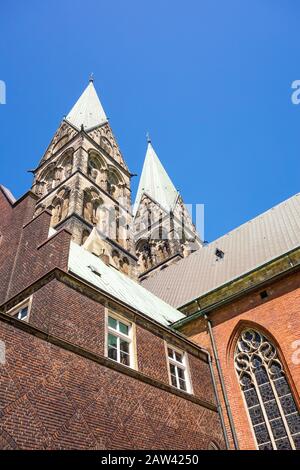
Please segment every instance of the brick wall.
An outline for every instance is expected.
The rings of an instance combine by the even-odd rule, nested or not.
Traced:
[[[77,355],[58,346],[54,345],[4,322],[0,322],[0,337],[6,347],[6,363],[0,366],[0,449],[206,449],[211,441],[223,445],[217,413],[176,395]]]
[[[50,335],[56,336],[69,342],[101,356],[105,355],[105,305],[94,300],[59,281],[54,279],[34,293],[30,314],[29,323]],[[165,383],[169,385],[168,370],[164,338],[162,331],[157,330],[156,334],[143,326],[136,324],[136,343],[138,370],[147,376]],[[194,395],[215,405],[215,398],[208,363],[189,353],[188,360],[193,387]],[[180,348],[185,350],[185,345],[183,341]],[[176,343],[178,347],[178,338]]]
[[[104,321],[105,309],[103,305],[83,295],[75,290],[56,280],[52,280],[33,295],[33,299],[29,322],[33,325],[52,335],[63,339],[71,343],[82,347],[96,354],[103,355],[104,351],[105,326]]]
[[[41,277],[46,273],[56,267],[67,270],[69,247],[71,237],[69,233],[65,231],[61,231],[48,240],[48,235],[51,216],[48,212],[44,212],[34,219],[33,216],[37,198],[33,193],[28,193],[13,205],[10,204],[4,194],[0,190],[0,207],[1,211],[0,224],[1,243],[0,258],[0,304],[12,297]]]
[[[164,342],[162,338],[154,335],[150,332],[139,326],[137,326],[136,331],[137,343],[137,347],[138,369],[145,374],[162,381],[168,384],[168,373],[166,359],[166,354]]]
[[[32,217],[34,211],[35,199],[34,195],[29,195],[13,205],[9,201],[1,189],[0,192],[0,232],[1,238],[0,243],[0,304],[5,300],[8,291],[16,256],[18,250],[23,224],[27,223]]]
[[[239,334],[243,328],[249,326],[259,330],[272,340],[277,346],[280,356],[284,364],[295,397],[299,406],[300,374],[300,365],[293,362],[292,358],[295,350],[292,344],[300,338],[300,274],[296,273],[276,282],[267,288],[268,298],[262,301],[258,291],[248,295],[210,314],[210,319],[213,325],[213,331],[215,338],[226,387],[232,411],[240,448],[245,449],[255,449],[255,442],[248,419],[234,368],[234,350]],[[205,320],[198,319],[185,326],[181,331],[198,344],[210,350],[211,347]],[[226,414],[223,399],[222,401],[225,418]],[[221,388],[218,382],[219,395],[221,396]],[[229,432],[229,423],[226,417],[226,424]]]

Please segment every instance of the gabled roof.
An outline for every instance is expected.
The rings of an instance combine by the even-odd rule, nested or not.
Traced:
[[[107,118],[103,108],[96,91],[92,79],[84,91],[67,116],[66,119],[69,122],[79,130],[83,124],[85,130],[88,130],[104,123],[107,122]]]
[[[175,187],[159,159],[150,141],[148,145],[144,163],[134,206],[134,215],[138,210],[139,205],[144,194],[149,196],[163,208],[169,212],[173,210],[178,197],[178,192]]]
[[[233,280],[238,278],[300,246],[300,193],[292,197],[216,240],[182,260],[149,277],[142,282],[143,286],[162,299],[174,306],[179,307]],[[215,255],[217,249],[224,253],[224,257],[220,258]]]
[[[185,317],[184,315],[160,299],[136,282],[114,268],[105,264],[101,259],[84,249],[83,247],[71,242],[69,257],[69,271],[77,276],[124,303],[149,317],[163,325],[167,326]]]

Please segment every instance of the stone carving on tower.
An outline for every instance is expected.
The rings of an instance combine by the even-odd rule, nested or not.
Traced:
[[[60,125],[34,174],[34,180],[32,189],[39,197],[36,209],[36,216],[44,209],[49,209],[52,213],[51,226],[57,230],[63,227],[68,228],[72,233],[74,242],[94,247],[97,239],[101,239],[99,255],[105,255],[105,259],[112,265],[130,275],[135,276],[136,262],[135,252],[130,230],[132,223],[130,179],[131,175],[124,160],[94,86],[93,80],[90,80],[88,86]],[[95,238],[92,244],[90,238]]]
[[[134,206],[134,216],[135,242],[139,273],[142,278],[151,274],[158,269],[163,269],[168,265],[186,256],[200,248],[202,244],[190,215],[182,199],[162,165],[148,138],[148,145],[141,177]]]

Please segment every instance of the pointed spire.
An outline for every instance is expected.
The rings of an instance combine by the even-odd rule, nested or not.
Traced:
[[[136,213],[139,205],[142,198],[143,194],[147,194],[149,196],[166,210],[171,211],[173,210],[179,194],[159,159],[153,147],[148,134],[147,135],[147,139],[148,143],[147,150],[142,172],[134,206],[134,213]]]
[[[102,124],[108,121],[105,113],[98,96],[94,86],[94,81],[93,74],[91,74],[88,86],[86,88],[67,116],[66,120],[79,129],[83,126],[86,131],[92,128]]]

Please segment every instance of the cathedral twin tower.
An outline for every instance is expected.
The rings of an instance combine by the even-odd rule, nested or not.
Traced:
[[[67,228],[72,234],[73,240],[121,271],[135,278],[149,276],[154,272],[200,248],[201,242],[187,210],[180,195],[167,174],[149,141],[142,173],[134,205],[131,205],[131,175],[121,153],[95,89],[92,79],[70,112],[60,125],[34,174],[33,190],[39,197],[36,209],[36,215],[46,208],[52,211],[52,227],[56,230]]]

